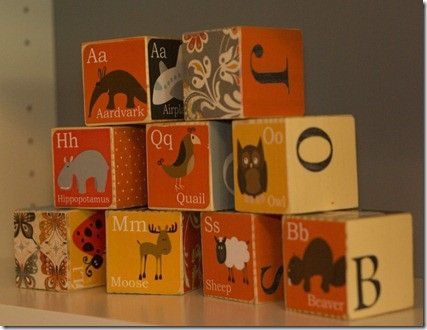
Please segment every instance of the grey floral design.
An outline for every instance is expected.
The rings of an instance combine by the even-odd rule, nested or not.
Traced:
[[[187,52],[186,56],[187,76],[184,82],[184,90],[186,119],[190,120],[205,119],[212,119],[216,118],[227,119],[239,117],[241,108],[240,75],[240,51],[239,44],[240,28],[233,28],[214,31],[210,31],[208,40],[201,51],[196,53]]]

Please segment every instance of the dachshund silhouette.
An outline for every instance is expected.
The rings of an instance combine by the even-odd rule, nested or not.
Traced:
[[[299,285],[303,279],[304,281],[303,287],[305,292],[311,292],[310,278],[315,275],[320,275],[322,278],[321,288],[325,293],[329,292],[330,285],[338,287],[345,284],[345,276],[346,268],[345,255],[333,262],[333,254],[331,248],[325,240],[321,238],[315,238],[307,245],[302,260],[296,256],[293,256],[288,263],[288,277],[293,285]]]

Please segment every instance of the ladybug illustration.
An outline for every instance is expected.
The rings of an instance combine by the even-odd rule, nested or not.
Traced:
[[[80,224],[74,231],[72,236],[74,244],[83,252],[93,257],[90,261],[88,256],[83,256],[83,263],[87,265],[85,272],[88,277],[91,277],[93,273],[91,267],[98,269],[103,265],[103,256],[105,253],[105,217],[103,211],[98,211]]]

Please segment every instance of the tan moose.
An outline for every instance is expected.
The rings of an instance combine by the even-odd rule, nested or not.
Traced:
[[[160,226],[155,227],[154,225],[150,224],[148,227],[150,233],[158,234],[158,236],[156,244],[149,242],[144,242],[142,243],[137,240],[140,250],[140,268],[139,281],[146,277],[146,264],[148,255],[153,255],[156,259],[156,273],[154,279],[157,280],[162,280],[162,255],[166,255],[170,253],[172,248],[168,233],[175,233],[177,230],[177,223],[175,222],[170,228],[167,224],[163,230]],[[142,260],[144,257],[144,270],[142,273]]]

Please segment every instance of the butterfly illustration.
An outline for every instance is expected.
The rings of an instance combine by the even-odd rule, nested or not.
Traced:
[[[60,263],[59,266],[54,264],[43,252],[40,257],[42,264],[41,269],[42,273],[48,276],[45,280],[45,288],[48,290],[67,290],[67,260],[66,256]]]
[[[33,228],[31,222],[35,221],[35,213],[29,212],[16,212],[14,215],[14,237],[17,237],[20,231],[21,231],[24,237],[28,239],[32,239],[33,237]]]
[[[58,233],[61,239],[66,240],[67,236],[66,224],[65,219],[65,213],[59,213],[43,212],[42,215],[43,219],[40,223],[40,242],[43,242],[50,237],[54,233]]]
[[[37,250],[26,260],[24,265],[21,265],[15,257],[15,282],[17,287],[21,287],[23,283],[26,288],[34,288],[36,283],[35,278],[32,276],[37,273],[38,269],[36,262],[37,262]]]

